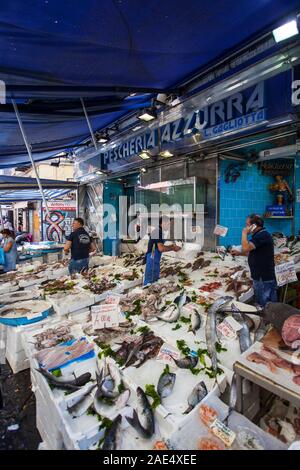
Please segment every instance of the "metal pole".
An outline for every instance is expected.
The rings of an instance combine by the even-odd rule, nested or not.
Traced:
[[[39,177],[35,163],[33,158],[32,155],[31,149],[27,139],[20,115],[16,104],[14,100],[12,98],[12,102],[14,109],[18,122],[23,139],[31,162],[39,188],[47,214],[49,218],[49,222],[51,222],[50,215],[50,214],[45,196],[43,190]]]
[[[83,109],[88,126],[90,133],[92,138],[93,144],[96,150],[98,149],[97,144],[97,142],[95,138],[91,124],[86,110],[84,102],[82,98],[80,98],[80,99]]]

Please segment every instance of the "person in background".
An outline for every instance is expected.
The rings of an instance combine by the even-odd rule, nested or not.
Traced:
[[[158,234],[156,229],[150,236],[150,239],[148,245],[146,256],[146,265],[143,285],[151,284],[157,281],[160,277],[160,262],[162,253],[172,251],[178,252],[181,248],[175,244],[168,246],[164,245],[165,241],[163,237],[163,231],[169,231],[170,225],[169,219],[166,217],[159,217],[159,223]]]
[[[3,237],[3,248],[5,260],[4,268],[4,272],[14,271],[16,270],[17,252],[17,248],[16,243],[14,239],[13,233],[9,230],[4,228],[1,232],[1,233]]]
[[[275,273],[274,250],[274,246],[272,238],[269,232],[264,227],[264,220],[258,215],[252,214],[246,218],[246,226],[242,232],[242,251],[234,249],[230,251],[233,256],[243,255],[248,256],[248,261],[252,279],[253,279],[253,286],[256,302],[263,306],[268,302],[277,302],[277,285]],[[251,239],[248,242],[248,235],[252,235]]]
[[[73,231],[71,233],[67,238],[64,248],[65,254],[68,254],[71,249],[71,260],[69,264],[69,274],[71,275],[77,272],[82,272],[87,270],[89,266],[89,254],[97,250],[91,238],[87,232],[84,228],[84,222],[82,218],[75,218],[72,224]]]

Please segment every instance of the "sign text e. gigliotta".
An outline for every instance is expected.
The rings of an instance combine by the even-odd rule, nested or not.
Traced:
[[[213,138],[229,132],[234,132],[262,122],[266,119],[265,113],[264,92],[264,82],[261,82],[254,87],[236,93],[228,97],[190,113],[186,116],[179,119],[156,128],[149,129],[145,132],[136,136],[126,140],[119,145],[107,146],[107,150],[101,153],[101,160],[104,166],[122,159],[127,159],[138,154],[144,150],[150,150],[156,148],[160,140],[161,146],[170,142],[175,142],[184,138],[196,132],[200,132],[204,140]]]

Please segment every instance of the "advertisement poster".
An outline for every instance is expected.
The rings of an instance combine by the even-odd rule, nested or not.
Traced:
[[[69,201],[58,201],[48,202],[48,206],[50,213],[50,223],[49,218],[44,207],[43,208],[43,239],[49,241],[53,241],[61,243],[65,242],[67,236],[71,233],[72,229],[72,223],[76,215],[76,201],[67,200]]]

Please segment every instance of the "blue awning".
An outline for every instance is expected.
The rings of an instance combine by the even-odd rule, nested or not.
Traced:
[[[93,129],[101,129],[121,117],[136,110],[150,105],[152,93],[174,89],[184,80],[215,61],[219,57],[232,51],[281,22],[299,7],[299,0],[217,0],[213,2],[205,0],[146,0],[87,0],[83,1],[63,0],[15,0],[11,2],[2,2],[0,10],[0,80],[5,81],[7,93],[7,105],[0,105],[0,168],[11,167],[27,163],[28,158],[10,101],[12,97],[16,99],[35,159],[40,160],[50,158],[61,150],[74,147],[90,136],[79,99],[84,98]]]
[[[23,177],[0,175],[0,203],[7,203],[21,201],[35,201],[42,200],[41,193],[40,193],[36,179]],[[76,190],[78,188],[78,184],[74,182],[43,179],[40,179],[46,199],[58,199],[72,191]]]

